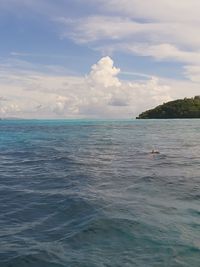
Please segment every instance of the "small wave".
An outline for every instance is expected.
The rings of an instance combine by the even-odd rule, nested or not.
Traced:
[[[46,258],[46,260],[40,259],[41,255],[34,255],[30,254],[30,255],[23,256],[19,256],[10,260],[2,262],[1,265],[1,267],[65,267],[65,265],[54,262],[49,261],[48,258],[49,258],[47,254],[42,258]]]

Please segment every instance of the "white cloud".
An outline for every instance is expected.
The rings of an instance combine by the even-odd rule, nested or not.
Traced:
[[[130,17],[120,16],[107,16],[93,15],[93,16],[78,18],[71,19],[62,17],[57,19],[57,21],[64,25],[67,29],[63,31],[62,37],[72,38],[76,43],[88,43],[102,41],[120,41],[127,44],[131,41],[135,41],[139,43],[147,42],[150,44],[171,43],[172,45],[183,46],[193,48],[198,48],[200,44],[200,36],[198,35],[199,29],[199,24],[195,22],[177,21],[157,21],[139,22],[135,19]]]
[[[19,111],[20,113],[20,107],[17,105],[19,104],[17,104],[13,102],[14,103],[11,103],[7,104],[9,103],[2,105],[0,103],[0,114],[2,114],[2,116],[9,114],[18,114]]]
[[[169,0],[152,0],[148,1],[144,0],[96,0],[96,3],[98,3],[98,7],[104,12],[115,13],[122,14],[134,18],[139,18],[150,19],[156,21],[184,21],[188,22],[193,21],[200,21],[200,16],[199,18],[200,10],[200,2],[197,0],[183,0],[179,1]],[[92,0],[88,0],[89,3],[93,2]]]
[[[171,100],[170,93],[170,87],[165,85],[157,78],[153,77],[149,79],[138,82],[120,80],[117,76],[120,72],[119,68],[115,67],[110,57],[104,57],[91,67],[90,73],[86,77],[68,76],[53,76],[37,73],[27,72],[25,76],[17,72],[8,73],[0,73],[0,93],[1,99],[5,99],[8,101],[0,101],[0,112],[1,116],[14,116],[32,118],[79,118],[83,117],[110,118],[128,118],[136,116],[140,112],[147,108],[149,108],[166,101]]]
[[[192,81],[196,83],[200,83],[200,65],[187,65],[189,66],[185,66],[185,76],[191,80]],[[200,90],[199,91],[200,93]]]
[[[85,44],[94,49],[100,51],[104,54],[108,53],[111,55],[114,51],[143,56],[151,56],[154,60],[179,62],[183,64],[186,69],[191,69],[191,66],[200,66],[200,37],[199,33],[200,21],[200,2],[197,0],[184,0],[180,1],[166,0],[152,0],[148,1],[144,0],[99,0],[95,1],[87,0],[86,2],[100,10],[90,16],[78,18],[66,18],[62,17],[57,20],[64,25],[63,37],[71,38],[75,42],[81,44]],[[193,81],[200,80],[197,76],[189,75],[188,71],[184,72],[184,67],[182,73],[187,78]]]
[[[145,31],[145,25],[132,21],[127,18],[103,16],[90,16],[92,17],[87,17],[79,19],[58,18],[57,21],[65,25],[67,29],[71,28],[71,31],[63,31],[63,37],[69,37],[75,41],[81,43],[85,43],[97,41],[103,39],[118,40],[122,38],[126,38],[130,36],[130,34],[136,34]]]
[[[91,71],[88,77],[88,81],[92,84],[97,84],[105,87],[105,88],[113,86],[119,87],[121,84],[119,80],[116,76],[120,73],[120,69],[117,68],[113,66],[113,62],[111,58],[107,56],[108,57],[103,57],[98,63],[92,66]]]
[[[174,61],[193,64],[200,64],[200,51],[196,52],[183,50],[177,48],[177,47],[167,43],[161,43],[163,44],[153,45],[143,44],[139,44],[115,45],[117,46],[112,48],[117,50],[117,49],[131,52],[139,55],[146,56],[150,56],[157,60],[162,61]]]
[[[187,71],[183,70],[183,74],[187,78],[197,82],[199,79],[195,70],[195,79],[191,72],[192,67],[200,66],[200,37],[199,33],[200,21],[200,0],[183,0],[179,1],[169,0],[98,0],[84,0],[86,1],[75,0],[69,5],[68,1],[60,1],[60,3],[46,0],[37,1],[31,0],[2,0],[0,3],[0,12],[11,11],[16,15],[27,14],[32,13],[38,20],[37,14],[41,15],[50,22],[52,27],[54,22],[59,23],[63,26],[62,37],[70,39],[79,44],[88,46],[89,48],[101,50],[102,54],[107,54],[111,55],[113,51],[122,52],[127,52],[131,54],[143,56],[150,56],[156,60],[181,62]],[[12,57],[24,57],[31,56],[43,58],[47,56],[38,54],[33,55],[26,53],[12,52]],[[79,9],[75,9],[78,5]],[[56,24],[56,31],[58,29]]]

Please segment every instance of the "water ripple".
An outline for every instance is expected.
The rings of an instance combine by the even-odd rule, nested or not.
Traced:
[[[127,121],[0,121],[0,211],[0,267],[97,267],[146,266],[153,267],[157,266],[182,267],[187,266],[200,267],[200,244],[199,240],[200,222],[200,211],[199,207],[200,193],[200,146],[199,142],[200,136],[199,120]],[[153,155],[149,152],[153,149],[159,150],[161,154]]]

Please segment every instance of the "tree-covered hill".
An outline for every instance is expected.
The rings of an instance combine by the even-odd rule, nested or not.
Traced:
[[[200,96],[196,96],[193,98],[186,98],[168,102],[158,106],[154,109],[148,110],[140,114],[137,118],[138,119],[160,119],[187,118],[200,118]]]

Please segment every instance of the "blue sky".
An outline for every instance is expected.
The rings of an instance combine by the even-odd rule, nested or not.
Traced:
[[[176,3],[171,0],[148,0],[95,0],[76,0],[72,1],[66,0],[0,0],[0,32],[1,36],[0,49],[0,117],[17,116],[29,118],[83,118],[87,117],[126,118],[133,117],[143,110],[173,99],[200,94],[199,86],[200,78],[200,39],[199,35],[200,13],[200,3],[196,0],[183,0]]]

